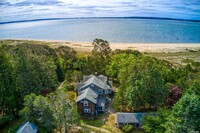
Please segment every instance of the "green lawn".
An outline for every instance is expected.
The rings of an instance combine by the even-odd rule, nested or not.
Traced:
[[[93,119],[88,117],[86,120],[86,118],[82,118],[82,122],[85,124],[86,124],[96,127],[105,129],[111,132],[112,133],[123,133],[123,131],[115,126],[115,116],[114,114],[110,114],[104,113],[105,114],[101,114],[97,117]],[[140,129],[141,130],[135,130],[131,133],[144,133],[144,131]]]
[[[86,115],[83,119],[82,117],[82,121],[85,125],[86,124],[97,127],[101,127],[105,124],[104,123],[103,119],[106,118],[106,114],[102,114],[98,115],[98,117],[93,118],[90,116],[87,117]]]

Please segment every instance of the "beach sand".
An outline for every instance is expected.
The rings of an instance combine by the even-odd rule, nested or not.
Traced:
[[[200,50],[200,43],[110,43],[110,46],[112,50],[120,49],[123,50],[128,49],[137,50],[141,52],[145,52],[160,53],[168,53],[181,52],[185,52],[189,50],[193,50],[196,51]],[[50,44],[52,46],[58,47],[59,46],[68,46],[73,48],[79,51],[87,52],[92,51],[93,47],[92,42],[76,42],[70,41],[52,40],[43,40],[25,39],[12,39],[14,40],[33,41],[46,42]]]
[[[128,44],[120,43],[110,43],[110,46],[112,50],[120,49],[123,50],[128,49],[137,50],[141,52],[151,52],[155,53],[156,52],[160,53],[165,52],[163,53],[170,52],[186,52],[188,50],[193,50],[195,51],[200,50],[200,44],[188,44],[190,43],[184,44],[170,44],[152,43],[147,44],[141,43],[132,43]],[[69,46],[75,49],[82,51],[92,51],[93,47],[92,43],[78,42],[74,42],[66,43],[68,44],[62,42],[61,45],[64,45]]]

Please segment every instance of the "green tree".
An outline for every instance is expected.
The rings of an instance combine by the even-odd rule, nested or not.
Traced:
[[[110,60],[110,56],[111,50],[109,44],[106,40],[100,39],[95,39],[92,44],[94,47],[92,51],[92,55],[87,58],[89,72],[95,73],[96,72],[100,74],[104,74],[105,76],[106,72],[105,74],[106,69],[106,65],[108,65]]]
[[[36,115],[34,111],[34,102],[36,98],[36,94],[32,93],[24,97],[24,101],[23,105],[24,105],[23,109],[21,110],[19,114],[22,115],[25,120],[31,121],[35,121]]]
[[[65,130],[64,132],[68,132],[69,129],[76,126],[77,125],[79,125],[79,116],[76,110],[74,103],[74,101],[71,101],[69,95],[68,97],[67,93],[61,90],[58,90],[53,93],[51,93],[45,97],[41,96],[42,95],[37,96],[34,94],[27,95],[24,100],[24,107],[20,112],[20,113],[23,117],[26,120],[30,120],[36,122],[40,126],[47,129],[50,132],[54,130],[52,129],[56,129],[58,131],[63,132],[63,129]]]
[[[198,96],[194,94],[185,94],[174,106],[171,114],[168,119],[168,120],[166,124],[167,133],[182,132],[186,132],[199,131],[200,127],[199,122],[200,124],[200,100]]]
[[[192,94],[193,93],[200,97],[200,79],[198,80],[194,79],[193,82],[189,88],[186,92],[187,93]]]
[[[72,65],[74,65],[73,68],[78,71],[82,71],[80,72],[87,74],[85,73],[90,73],[88,71],[88,67],[87,63],[88,63],[86,58],[84,57],[77,57],[77,59],[75,63]]]
[[[130,65],[132,65],[132,64],[136,59],[136,57],[132,54],[118,53],[120,54],[116,54],[112,56],[111,55],[111,60],[109,64],[105,67],[107,67],[106,71],[106,75],[107,74],[111,77],[115,79],[117,79],[119,76],[119,80],[120,79],[119,75],[118,77],[120,70],[124,69]]]
[[[144,59],[137,62],[130,68],[127,68],[132,70],[132,72],[128,78],[127,79],[127,84],[126,95],[128,103],[129,108],[132,109],[151,109],[155,110],[161,105],[162,105],[165,99],[165,97],[163,87],[164,83],[162,75],[157,66],[156,61],[156,60],[146,58],[149,60]]]
[[[93,54],[97,54],[101,56],[107,56],[111,53],[111,49],[109,45],[110,45],[108,41],[101,39],[96,38],[93,42],[92,44],[94,47],[92,51]]]
[[[165,124],[169,115],[170,115],[170,110],[168,110],[164,108],[163,109],[159,109],[156,113],[149,113],[148,115],[144,116],[142,120],[143,121],[142,130],[143,128],[145,132],[152,133],[164,133],[166,131]]]
[[[54,88],[58,85],[58,81],[56,73],[56,66],[53,60],[49,59],[45,56],[40,56],[32,54],[27,54],[27,52],[20,49],[17,49],[16,53],[15,54],[15,58],[14,60],[16,64],[16,67],[17,79],[20,85],[20,91],[22,99],[26,95],[32,93],[40,94],[40,91],[43,89],[50,89],[50,90]]]
[[[0,117],[1,123],[0,121],[0,126],[7,122],[8,121],[14,118],[21,106],[20,105],[18,97],[17,87],[16,76],[13,68],[13,64],[11,63],[11,59],[9,55],[0,47]]]
[[[56,91],[54,96],[50,95],[50,99],[49,99],[53,105],[51,105],[51,110],[52,110],[55,122],[56,128],[60,131],[64,128],[64,132],[68,132],[69,129],[73,127],[74,127],[79,124],[79,116],[77,112],[76,111],[75,104],[74,106],[74,101],[70,101],[69,97],[68,96],[65,92],[58,90],[60,91]],[[53,97],[55,98],[52,98]]]
[[[168,92],[168,90],[164,88],[164,84],[165,84],[170,81],[173,81],[173,77],[171,80],[167,75],[172,73],[173,69],[171,69],[169,64],[167,63],[169,62],[160,61],[154,58],[150,57],[144,57],[140,55],[136,54],[136,55],[130,52],[127,53],[120,53],[115,54],[111,57],[111,61],[109,65],[107,65],[107,71],[106,71],[108,75],[112,75],[112,77],[117,79],[116,81],[120,82],[120,86],[115,96],[114,105],[115,109],[122,111],[123,110],[141,110],[155,110],[159,107],[164,106],[166,101],[166,97]]]
[[[73,63],[76,62],[76,51],[72,48],[65,46],[61,46],[55,49],[57,54],[58,54],[60,61],[62,65],[62,67],[64,71],[65,74],[67,70],[73,70]]]

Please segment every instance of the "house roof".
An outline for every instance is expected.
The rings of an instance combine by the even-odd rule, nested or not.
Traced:
[[[147,113],[123,113],[119,112],[118,111],[117,116],[116,122],[119,123],[141,123],[142,119],[142,116],[146,114]]]
[[[36,133],[38,131],[38,127],[34,125],[34,124],[30,122],[26,122],[25,124],[21,125],[17,131],[15,132],[18,133]]]
[[[99,75],[98,78],[99,78],[105,83],[103,84],[107,84],[107,80],[108,80],[107,76],[101,75]]]
[[[77,90],[83,86],[85,84],[83,83],[77,83],[75,87],[75,90]]]
[[[90,78],[86,81],[85,82],[85,83],[81,88],[87,87],[88,85],[93,84],[103,89],[111,89],[110,86],[105,83],[99,78],[94,75],[92,75],[91,78]]]
[[[82,82],[85,82],[86,81],[94,75],[90,75],[88,76],[84,75],[83,78]]]
[[[81,92],[81,94],[77,97],[76,102],[78,102],[84,99],[88,99],[90,101],[95,104],[97,104],[97,100],[98,94],[89,87],[87,88]]]

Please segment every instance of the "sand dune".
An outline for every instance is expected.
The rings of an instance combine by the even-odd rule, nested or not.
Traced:
[[[137,50],[141,52],[166,52],[164,53],[173,52],[184,52],[188,50],[196,50],[194,51],[200,50],[200,43],[110,43],[110,46],[112,50],[120,49],[123,50],[128,49]],[[77,49],[75,50],[84,51],[91,51],[93,48],[92,42],[75,42],[71,41],[53,40],[43,40],[25,39],[12,39],[15,40],[19,40],[36,41],[49,42],[51,46],[67,46]]]

